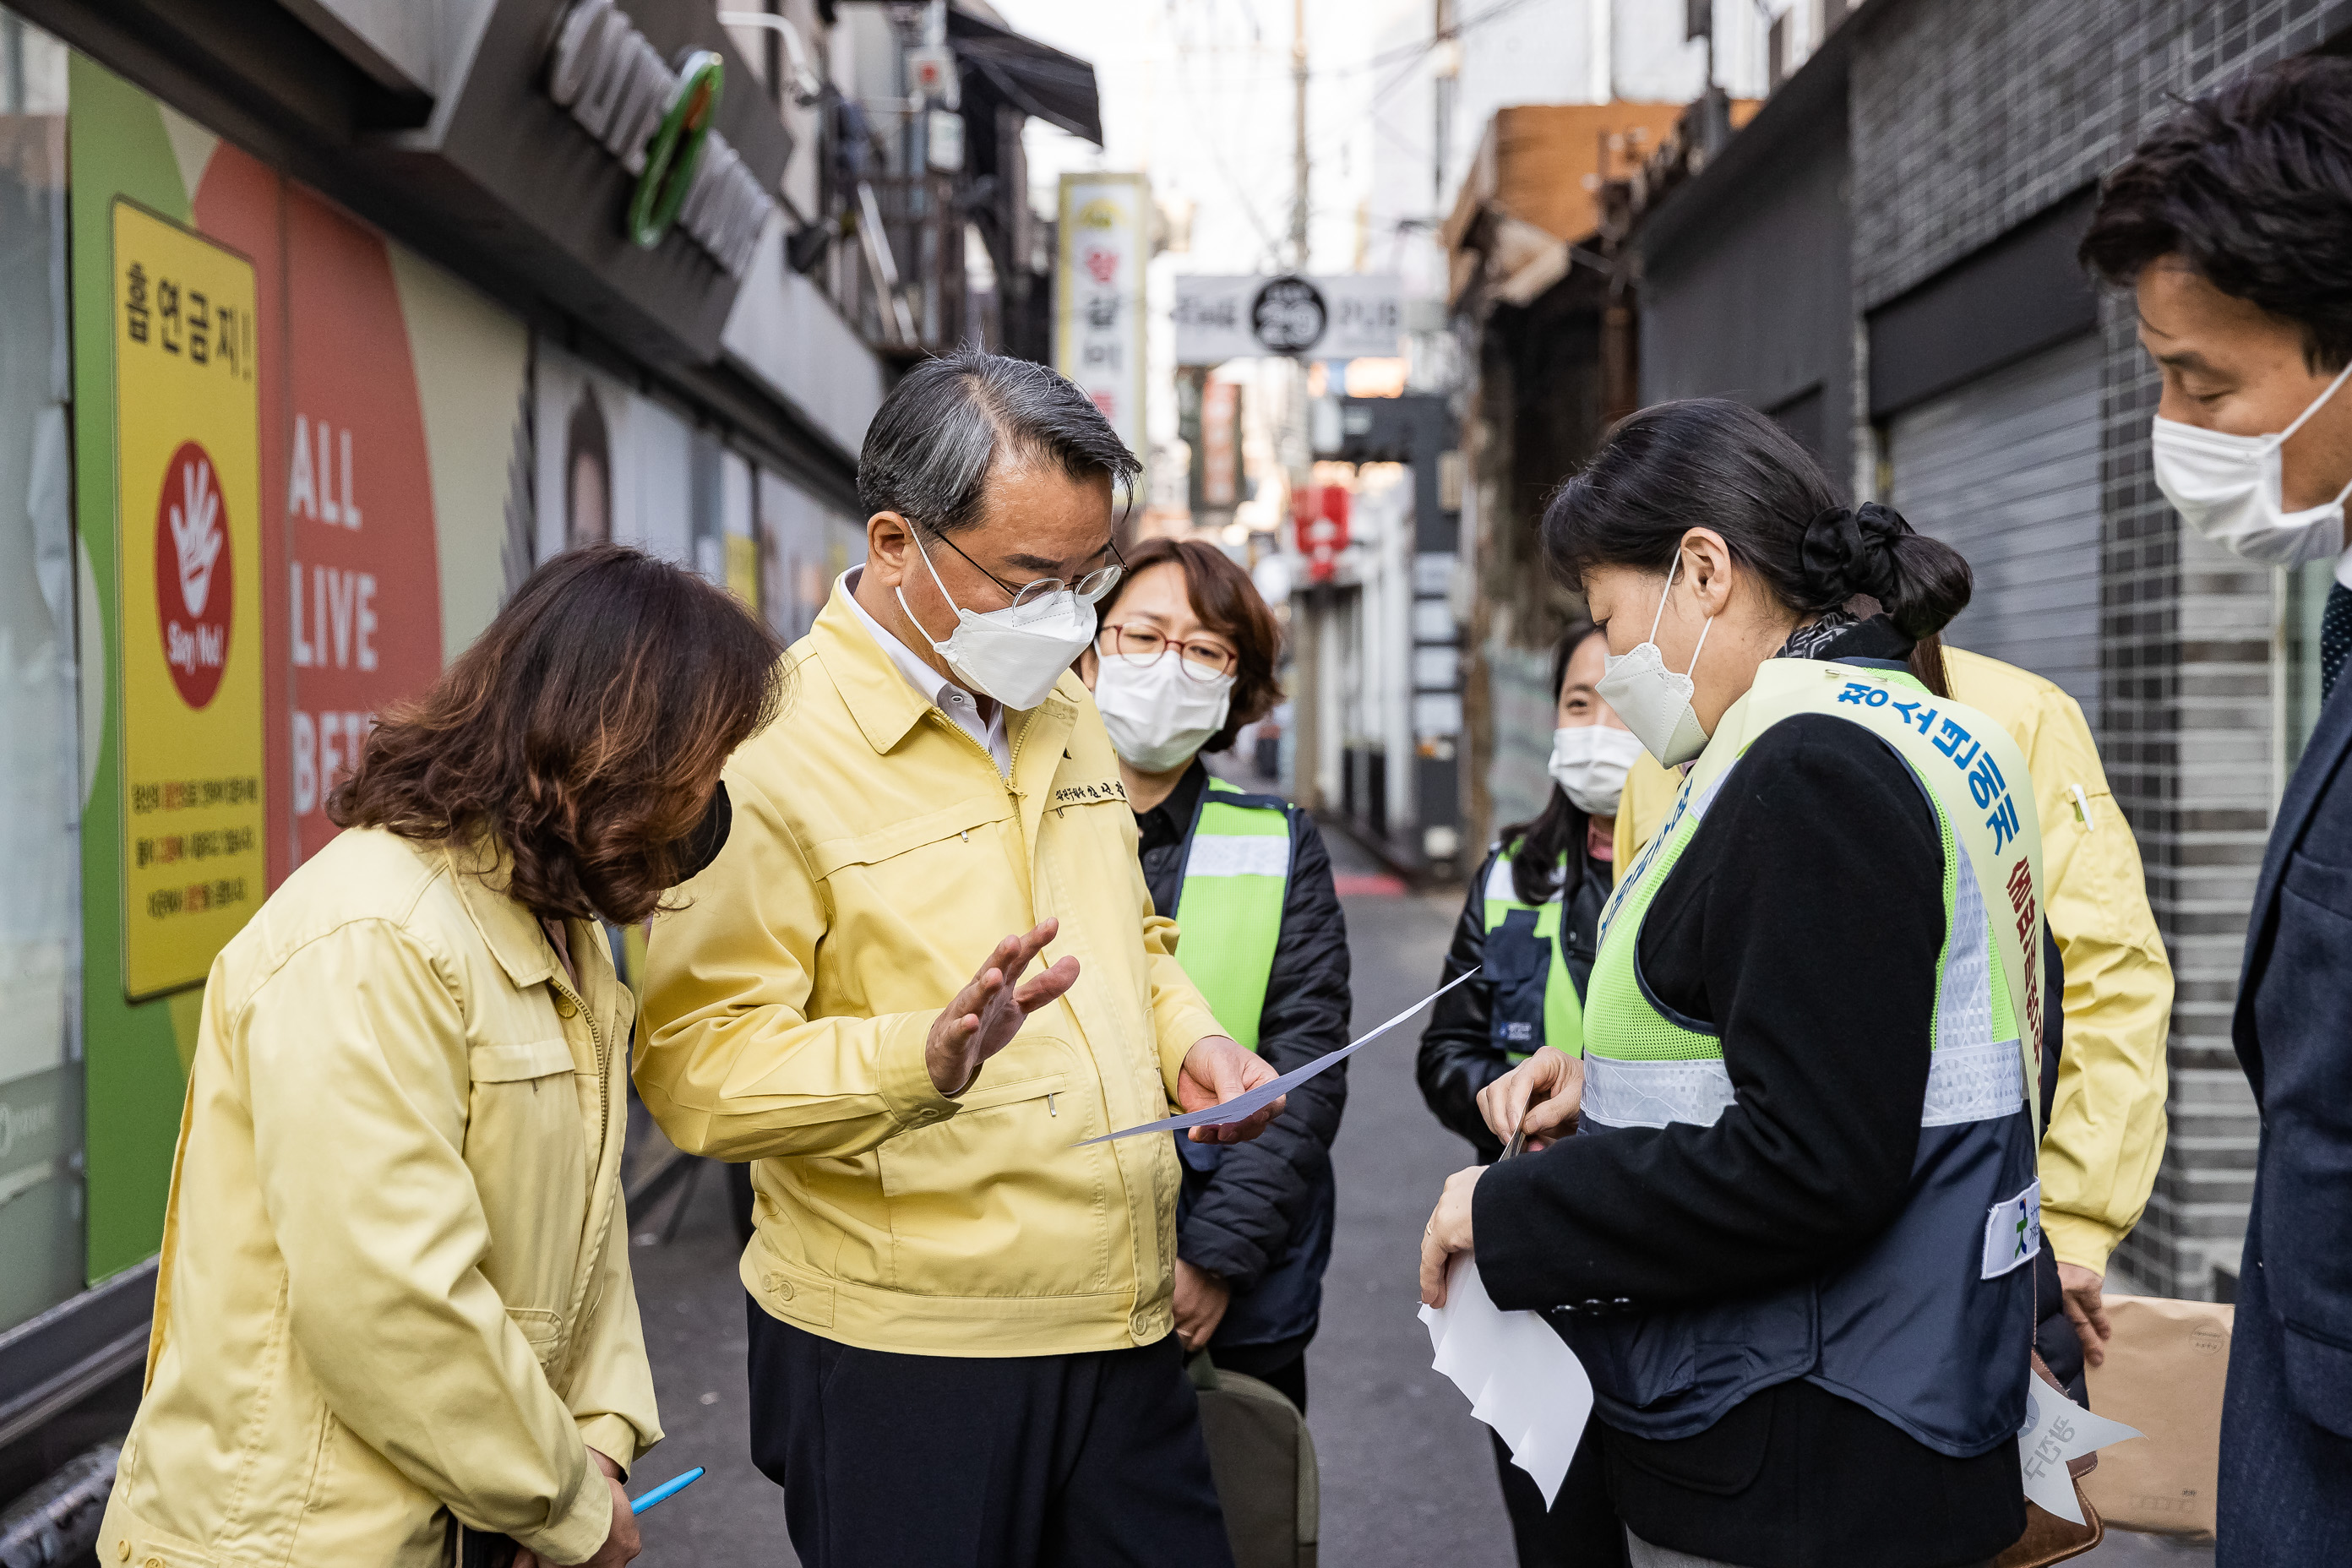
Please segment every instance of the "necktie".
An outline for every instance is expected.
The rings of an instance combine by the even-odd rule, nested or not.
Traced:
[[[2339,582],[2332,583],[2323,611],[2320,626],[2320,658],[2323,702],[2332,691],[2352,648],[2352,591]]]

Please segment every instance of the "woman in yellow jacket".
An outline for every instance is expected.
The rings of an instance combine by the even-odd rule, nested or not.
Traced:
[[[105,1564],[281,1563],[436,1568],[446,1563],[622,1564],[638,1550],[621,1478],[660,1434],[630,1274],[619,1183],[631,1010],[595,921],[640,921],[715,852],[730,820],[720,766],[772,710],[777,644],[733,599],[686,573],[616,545],[567,553],[541,569],[433,689],[382,721],[329,807],[345,832],[289,878],[215,962],[207,984],[166,1219],[143,1403],[123,1450],[99,1548]]]
[[[2136,839],[2113,799],[2091,732],[2076,702],[2049,679],[1993,658],[1945,645],[1940,653],[1951,696],[1994,719],[2013,737],[2030,764],[2043,835],[2046,921],[2063,960],[2063,1048],[2053,1104],[2041,1144],[2042,1213],[2063,1309],[2087,1364],[2099,1365],[2109,1330],[2101,1298],[2109,1256],[2139,1218],[2150,1194],[2167,1137],[2167,1035],[2174,986],[2166,952],[2152,916]],[[1630,770],[1616,826],[1616,864],[1629,866],[1664,820],[1681,782],[1644,753]],[[2045,1318],[2043,1352],[2056,1368],[2069,1364],[2063,1328],[2053,1342]]]

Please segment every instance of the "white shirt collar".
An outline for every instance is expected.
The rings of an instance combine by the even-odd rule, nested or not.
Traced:
[[[855,594],[862,566],[853,566],[843,574],[836,585],[856,616],[915,691],[988,750],[1002,773],[1010,775],[1010,748],[1003,702],[991,703],[991,718],[983,724],[979,718],[979,704],[973,694],[933,668],[874,617],[859,603]]]
[[[855,595],[862,566],[853,566],[845,572],[837,583],[854,613],[911,686],[935,706],[941,705],[942,695],[950,688],[961,691],[961,688],[933,668],[867,612]]]

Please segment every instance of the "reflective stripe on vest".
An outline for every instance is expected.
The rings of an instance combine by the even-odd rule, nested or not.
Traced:
[[[1486,942],[1486,967],[1494,983],[1491,1036],[1514,1062],[1524,1060],[1538,1046],[1548,1045],[1574,1056],[1582,1054],[1583,1007],[1567,964],[1562,929],[1568,890],[1563,856],[1560,883],[1548,901],[1534,906],[1519,900],[1512,876],[1512,847],[1507,845],[1494,860],[1484,893],[1484,921]],[[1532,951],[1517,952],[1523,942]]]
[[[1184,866],[1176,914],[1181,931],[1178,960],[1230,1036],[1250,1051],[1257,1048],[1261,1017],[1279,937],[1291,858],[1290,826],[1283,803],[1273,797],[1247,795],[1212,776],[1197,814]]]
[[[1750,743],[1774,723],[1807,712],[1846,719],[1873,731],[1902,757],[1935,812],[1943,846],[1945,927],[1919,1141],[1905,1205],[1892,1226],[1860,1254],[1793,1286],[1687,1310],[1570,1323],[1570,1334],[1591,1372],[1604,1420],[1643,1436],[1671,1440],[1698,1433],[1753,1392],[1801,1377],[1864,1405],[1941,1453],[1969,1458],[2011,1437],[2024,1416],[2024,1371],[2033,1330],[2031,1258],[2039,1250],[2035,1112],[2041,1026],[2040,836],[2029,773],[2007,731],[1975,710],[1935,697],[1902,670],[1852,663],[1772,659],[1719,724],[1664,825],[1609,900],[1588,994],[1582,1132],[1603,1136],[1632,1126],[1713,1125],[1737,1100],[1719,1035],[1653,1002],[1637,972],[1640,926],[1657,890],[1694,841],[1697,825]],[[1848,940],[1822,948],[1823,962],[1867,963],[1866,920]]]

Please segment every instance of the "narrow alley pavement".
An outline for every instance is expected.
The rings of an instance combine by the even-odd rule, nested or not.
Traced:
[[[1310,1415],[1322,1475],[1322,1562],[1330,1568],[1507,1568],[1515,1561],[1485,1432],[1455,1389],[1431,1368],[1428,1339],[1417,1318],[1414,1282],[1419,1234],[1444,1176],[1469,1160],[1467,1147],[1438,1126],[1423,1107],[1412,1073],[1418,1023],[1370,1046],[1352,1062],[1349,1105],[1336,1152],[1339,1215],[1319,1335],[1309,1353]],[[750,1465],[744,1373],[744,1309],[723,1184],[714,1165],[704,1169],[666,1242],[676,1199],[665,1197],[634,1217],[637,1289],[667,1438],[632,1479],[633,1492],[698,1464],[709,1470],[705,1479],[643,1520],[646,1568],[797,1568],[785,1530],[782,1494]],[[1328,837],[1350,931],[1358,1032],[1391,1016],[1434,986],[1460,894],[1410,895],[1336,832]],[[2111,1536],[2108,1544],[2079,1561],[2095,1568],[2202,1568],[2212,1562],[2210,1548],[2180,1550],[2153,1538]],[[907,1412],[908,1420],[953,1419],[952,1412]]]

